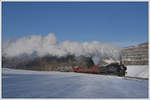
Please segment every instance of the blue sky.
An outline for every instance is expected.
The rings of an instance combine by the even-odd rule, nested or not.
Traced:
[[[80,42],[96,40],[101,42],[105,42],[115,44],[119,46],[124,46],[131,45],[148,41],[148,2],[94,2],[96,3],[90,2],[58,2],[60,3],[52,2],[2,2],[2,40],[4,41],[8,39],[14,39],[19,38],[25,36],[40,34],[40,35],[45,36],[49,33],[55,33],[57,37],[60,42],[66,40],[76,41]]]

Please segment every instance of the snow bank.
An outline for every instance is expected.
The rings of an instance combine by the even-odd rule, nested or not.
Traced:
[[[130,65],[128,66],[127,67],[127,72],[126,76],[133,77],[144,78],[148,78],[148,68],[149,70],[148,65]]]
[[[69,75],[67,74],[68,73],[70,73],[71,76],[71,73],[73,73],[73,72],[67,72],[67,73],[66,72],[50,71],[37,71],[29,70],[17,69],[3,68],[2,69],[2,73],[5,74],[23,74],[32,75],[30,74],[37,75],[51,75],[55,74],[60,75],[66,75],[64,74]]]
[[[120,61],[119,60],[109,59],[105,59],[104,61],[109,64],[112,63],[117,63],[115,62],[120,63]]]

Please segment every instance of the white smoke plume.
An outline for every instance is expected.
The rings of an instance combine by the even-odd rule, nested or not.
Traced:
[[[36,54],[36,55],[41,57],[47,55],[55,56],[59,57],[63,57],[69,55],[73,55],[77,57],[80,56],[92,57],[96,56],[99,58],[108,57],[118,59],[119,55],[120,57],[120,52],[119,48],[116,47],[112,45],[104,43],[99,43],[98,41],[88,42],[78,43],[80,42],[72,42],[68,40],[63,42],[59,43],[55,35],[51,33],[44,37],[43,37],[39,35],[33,35],[26,37],[20,38],[14,41],[8,41],[4,43],[2,47],[3,48],[2,55],[6,57],[15,57],[23,55],[29,55]]]

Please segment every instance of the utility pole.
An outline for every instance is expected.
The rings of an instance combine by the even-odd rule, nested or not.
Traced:
[[[122,65],[122,55],[120,53],[120,65]]]

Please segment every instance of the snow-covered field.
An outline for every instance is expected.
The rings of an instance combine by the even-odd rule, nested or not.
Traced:
[[[148,98],[148,80],[131,79],[127,79],[122,77],[113,76],[109,76],[90,74],[86,74],[70,72],[48,72],[32,71],[18,70],[3,68],[2,71],[2,97],[5,98]]]
[[[149,71],[148,65],[129,65],[131,66],[127,66],[127,75],[125,76],[133,77],[144,78],[148,78],[148,69]]]

